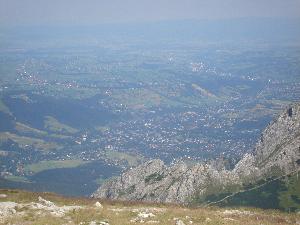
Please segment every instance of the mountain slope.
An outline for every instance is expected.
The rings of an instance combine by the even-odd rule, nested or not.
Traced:
[[[260,139],[256,145],[254,152],[254,154],[248,154],[235,166],[234,172],[239,174],[242,177],[249,177],[249,175],[253,175],[257,178],[262,176],[279,175],[286,174],[292,171],[299,169],[300,163],[300,104],[293,104],[282,112],[263,132]]]
[[[114,179],[107,182],[93,194],[93,197],[116,199],[123,200],[135,200],[161,202],[184,203],[190,201],[197,192],[211,192],[211,184],[214,184],[215,188],[217,189],[222,186],[229,186],[233,183],[238,183],[238,177],[236,177],[229,171],[224,170],[218,171],[211,165],[203,165],[199,164],[189,168],[184,164],[178,164],[168,167],[160,160],[152,160],[129,171]],[[222,187],[220,190],[214,190],[217,191],[222,191]]]
[[[247,206],[263,208],[268,209],[279,209],[291,212],[292,211],[299,211],[300,207],[300,181],[297,171],[289,175],[273,178],[266,181],[261,180],[254,185],[244,187],[244,189],[234,193],[224,193],[212,195],[206,197],[207,206],[215,205],[213,206]]]
[[[144,224],[181,225],[193,224],[198,225],[216,224],[231,225],[259,225],[264,224],[285,225],[300,224],[300,215],[296,213],[287,213],[274,210],[263,210],[251,208],[231,208],[223,209],[215,207],[193,208],[189,208],[176,205],[160,204],[148,204],[128,202],[104,201],[99,202],[99,199],[73,198],[68,198],[49,193],[33,193],[16,190],[0,190],[0,224],[31,225],[56,225],[60,224],[77,225],[121,225]]]
[[[125,200],[182,203],[203,203],[207,201],[209,196],[225,196],[228,194],[237,193],[250,187],[255,187],[262,184],[268,180],[294,173],[299,170],[300,166],[300,104],[293,104],[280,114],[263,132],[252,154],[246,154],[237,164],[233,170],[228,170],[216,166],[216,163],[204,164],[198,164],[192,167],[189,167],[183,163],[169,166],[167,166],[160,160],[153,160],[128,171],[120,176],[105,183],[92,195],[95,197]]]

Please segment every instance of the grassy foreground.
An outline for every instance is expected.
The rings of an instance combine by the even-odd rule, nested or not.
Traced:
[[[19,225],[34,224],[39,225],[50,224],[48,225],[66,224],[97,225],[95,224],[110,225],[120,225],[139,224],[143,223],[148,224],[159,224],[166,225],[170,224],[179,225],[188,224],[235,225],[244,224],[242,225],[295,224],[300,224],[300,213],[287,213],[274,210],[264,210],[252,208],[191,208],[175,205],[112,201],[83,198],[68,198],[50,193],[34,193],[18,190],[0,190],[0,224],[14,224]],[[12,203],[18,203],[12,208],[9,209],[4,207]]]

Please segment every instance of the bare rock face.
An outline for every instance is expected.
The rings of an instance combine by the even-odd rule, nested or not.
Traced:
[[[253,154],[246,154],[240,162],[236,166],[234,170],[241,178],[248,178],[278,176],[287,174],[293,171],[299,170],[300,166],[300,103],[292,105],[285,110],[271,123],[268,126],[263,132],[260,139],[257,143]]]
[[[214,166],[214,164],[200,164],[190,167],[182,163],[170,166],[166,166],[161,160],[152,160],[141,165],[124,173],[120,176],[103,184],[92,196],[96,198],[104,198],[126,200],[160,202],[185,203],[191,202],[195,196],[204,196],[221,193],[231,188],[238,188],[248,182],[254,182],[264,178],[283,175],[300,169],[300,104],[294,104],[289,107],[272,122],[263,132],[252,154],[248,153],[243,157],[233,170],[227,170]]]
[[[101,198],[105,198],[125,200],[136,200],[156,202],[165,202],[184,203],[190,201],[196,193],[206,192],[211,183],[218,184],[238,182],[237,178],[231,175],[234,175],[228,171],[218,171],[209,165],[201,165],[199,164],[189,168],[184,164],[178,164],[168,167],[160,160],[152,160],[133,169],[123,174],[119,177],[113,180],[107,182],[96,191],[92,197]]]

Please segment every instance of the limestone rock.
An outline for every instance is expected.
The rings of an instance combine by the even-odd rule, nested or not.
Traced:
[[[53,207],[56,205],[52,202],[44,199],[40,196],[39,195],[38,200],[39,202],[44,205],[48,207]]]
[[[101,203],[97,201],[95,204],[95,207],[102,209],[103,207]]]
[[[17,203],[13,202],[0,202],[0,218],[4,218],[5,217],[10,216],[16,213],[16,208],[18,205]]]
[[[181,220],[177,220],[175,224],[176,225],[185,225],[185,223]]]
[[[146,218],[155,217],[155,215],[153,213],[141,212],[138,214],[138,217],[142,218]]]
[[[111,199],[158,202],[185,203],[191,202],[195,197],[204,197],[211,194],[218,194],[230,188],[242,189],[242,185],[249,183],[253,183],[265,178],[284,175],[300,169],[300,103],[290,106],[281,113],[263,132],[253,152],[245,154],[243,158],[239,161],[233,170],[229,170],[215,165],[218,163],[203,164],[199,164],[189,167],[183,163],[179,163],[171,166],[167,166],[160,160],[152,160],[145,163],[124,173],[119,177],[104,183],[92,196],[98,198],[107,198]]]
[[[7,198],[7,195],[5,194],[0,194],[0,199],[3,198]]]
[[[240,162],[235,167],[234,171],[241,179],[246,180],[255,181],[255,179],[284,175],[294,171],[299,170],[300,166],[300,103],[296,104],[293,104],[286,109],[271,123],[267,127],[262,133],[260,139],[257,143],[253,153],[251,154],[246,154]]]

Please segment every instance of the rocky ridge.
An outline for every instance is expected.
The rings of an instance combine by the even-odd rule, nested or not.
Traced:
[[[120,177],[107,181],[91,196],[97,198],[105,198],[123,200],[181,203],[187,203],[192,202],[195,197],[199,198],[204,197],[210,194],[216,194],[230,191],[233,192],[243,188],[243,184],[254,183],[262,179],[285,175],[300,169],[300,103],[293,104],[286,109],[271,123],[267,127],[263,132],[260,139],[256,145],[253,153],[248,153],[238,162],[233,170],[228,170],[216,167],[213,163],[209,164],[199,164],[189,167],[183,163],[179,163],[171,166],[167,166],[160,160],[152,160],[141,165],[124,173]]]
[[[264,176],[271,176],[269,175],[278,176],[286,174],[292,171],[299,169],[300,163],[300,103],[292,105],[283,111],[276,119],[272,121],[262,133],[260,140],[256,144],[253,154],[246,154],[240,162],[236,166],[233,172],[238,173],[241,178],[244,177],[249,178],[249,176],[259,177]]]

